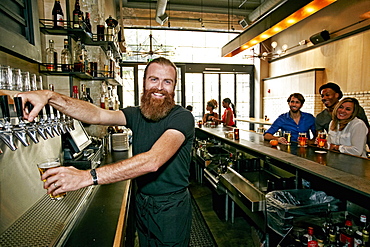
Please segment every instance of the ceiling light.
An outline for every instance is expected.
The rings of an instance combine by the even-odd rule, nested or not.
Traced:
[[[258,43],[262,42],[280,32],[315,13],[325,7],[336,1],[337,0],[321,0],[305,1],[302,0],[298,1],[288,1],[279,8],[265,16],[259,21],[252,25],[242,33],[236,37],[222,48],[222,57],[232,57],[245,50],[245,47],[251,47],[257,43],[254,42],[258,39]],[[296,9],[296,11],[291,14],[287,13],[287,9]],[[285,16],[279,21],[278,19],[282,17]],[[304,2],[308,3],[304,6]],[[269,25],[269,28],[264,28]]]

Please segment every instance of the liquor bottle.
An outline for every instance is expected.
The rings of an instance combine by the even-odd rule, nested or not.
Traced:
[[[73,86],[72,98],[74,98],[79,99],[79,95],[78,88],[77,86]]]
[[[357,247],[361,247],[363,243],[363,230],[366,226],[366,215],[361,215],[360,218],[360,224],[356,231],[355,230],[354,237],[354,246]]]
[[[349,247],[353,247],[354,245],[354,232],[352,226],[352,221],[350,217],[350,216],[347,215],[344,228],[343,227],[340,231],[340,242],[343,244],[348,244]]]
[[[83,19],[83,15],[81,10],[80,9],[80,5],[79,0],[76,0],[75,3],[75,7],[73,11],[73,28],[81,28],[82,21]]]
[[[49,46],[46,50],[46,69],[49,71],[56,71],[57,69],[57,52],[54,48],[54,42],[53,40],[49,40]]]
[[[105,109],[105,96],[104,91],[101,95],[100,100],[100,107],[103,109]]]
[[[86,32],[91,33],[92,33],[92,30],[90,18],[90,13],[88,12],[84,13],[86,14],[85,22],[86,26]]]
[[[72,57],[70,52],[69,47],[68,39],[64,39],[64,48],[61,52],[61,67],[62,71],[67,72],[71,71],[72,61]]]
[[[87,99],[86,86],[85,84],[81,84],[80,97],[80,99],[85,101],[89,102],[88,97]]]
[[[85,63],[84,53],[80,39],[78,39],[78,40],[75,47],[74,48],[74,71],[77,72],[84,72],[84,61]]]
[[[86,48],[85,44],[81,44],[81,47],[83,55],[83,72],[89,71],[89,65],[88,56],[88,52]]]
[[[53,24],[54,28],[63,28],[64,26],[64,15],[62,10],[61,5],[59,0],[55,0],[55,2],[52,11],[53,20]]]
[[[362,242],[363,246],[368,247],[370,246],[369,236],[370,232],[370,228],[369,224],[366,223],[366,224],[363,229],[362,232]]]
[[[86,88],[86,96],[88,100],[88,102],[93,103],[93,99],[91,97],[90,92],[90,88]]]
[[[314,228],[312,227],[308,227],[308,229],[306,233],[303,236],[302,242],[303,246],[313,247],[317,247],[318,245],[318,243],[315,236],[314,235]]]

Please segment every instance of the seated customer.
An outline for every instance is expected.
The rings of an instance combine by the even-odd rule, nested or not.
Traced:
[[[203,119],[203,123],[206,123],[208,121],[214,121],[214,119],[218,119],[218,113],[214,112],[214,111],[218,106],[218,104],[216,100],[215,99],[211,99],[211,100],[207,102],[206,110],[210,112],[205,114],[204,113]]]
[[[269,129],[265,132],[264,137],[265,140],[278,139],[279,143],[286,144],[287,140],[283,137],[278,137],[274,135],[280,128],[282,132],[287,131],[291,131],[291,141],[297,142],[299,133],[304,132],[308,135],[306,136],[309,137],[309,130],[311,130],[313,136],[315,133],[315,119],[313,115],[309,113],[302,112],[300,111],[305,101],[304,97],[299,93],[292,93],[287,100],[290,110],[289,112],[280,115],[273,123]]]
[[[343,94],[339,86],[332,82],[330,82],[320,86],[319,90],[320,96],[321,94],[322,101],[326,108],[316,116],[316,120],[315,125],[317,131],[322,131],[324,130],[329,131],[329,124],[332,119],[332,113],[335,107],[338,103],[341,98],[342,98]],[[369,129],[370,130],[370,125],[369,124],[367,117],[363,108],[360,105],[356,117],[364,121],[364,122]],[[370,148],[370,131],[369,131],[367,138],[367,143]]]
[[[344,153],[366,157],[366,141],[367,137],[368,129],[363,121],[356,117],[360,108],[358,100],[354,98],[344,98],[337,104],[333,111],[333,119],[330,123],[330,126],[328,134],[328,141],[329,149],[338,151]]]

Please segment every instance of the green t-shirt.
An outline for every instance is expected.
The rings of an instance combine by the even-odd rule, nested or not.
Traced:
[[[141,176],[136,179],[138,186],[139,192],[150,195],[157,195],[175,192],[188,186],[189,182],[189,172],[191,157],[191,152],[194,135],[194,119],[192,113],[179,105],[176,105],[166,117],[157,122],[149,121],[142,115],[139,107],[129,107],[122,110],[125,115],[127,123],[126,126],[132,130],[133,136],[132,142],[134,155],[146,152],[151,149],[153,145],[162,135],[167,129],[174,129],[179,131],[184,134],[185,138],[184,142],[176,154],[167,162],[155,172]]]

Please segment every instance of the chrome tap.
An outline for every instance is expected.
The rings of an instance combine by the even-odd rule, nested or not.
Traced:
[[[13,129],[13,133],[16,138],[25,146],[29,146],[29,142],[27,138],[27,131],[26,124],[23,120],[23,119],[22,98],[18,97],[14,97],[14,102],[16,107],[16,111],[19,122],[18,126],[15,126]]]
[[[64,114],[61,112],[59,112],[59,127],[63,135],[64,134],[65,134],[70,131],[67,127],[68,127],[66,122],[65,119]]]
[[[46,123],[44,119],[43,109],[41,109],[38,115],[38,123],[35,122],[36,127],[37,131],[41,137],[45,140],[49,139],[48,138],[47,134],[46,133]]]
[[[53,116],[52,123],[53,131],[59,136],[61,135],[61,131],[59,121],[60,123],[58,116],[58,110],[53,107],[49,106],[53,109]]]
[[[47,118],[45,124],[44,122],[44,127],[46,131],[51,138],[54,138],[55,136],[53,132],[53,126],[52,122],[50,109],[50,105],[46,104],[44,108],[45,108]]]
[[[12,128],[13,127],[10,121],[10,115],[8,101],[8,96],[6,95],[1,95],[0,98],[0,104],[4,120],[2,128],[0,131],[0,139],[13,151],[14,151],[18,148],[14,142],[14,138]]]
[[[24,129],[26,133],[31,139],[34,143],[38,143],[39,141],[37,135],[37,131],[36,124],[35,122],[27,124],[26,123],[23,119],[22,100],[22,98],[20,97],[14,97],[14,101],[16,108],[17,116],[19,120],[19,128]],[[30,113],[31,109],[32,111],[33,106],[28,102],[29,103],[25,105],[28,107]],[[17,137],[18,139],[20,138],[18,137]]]

